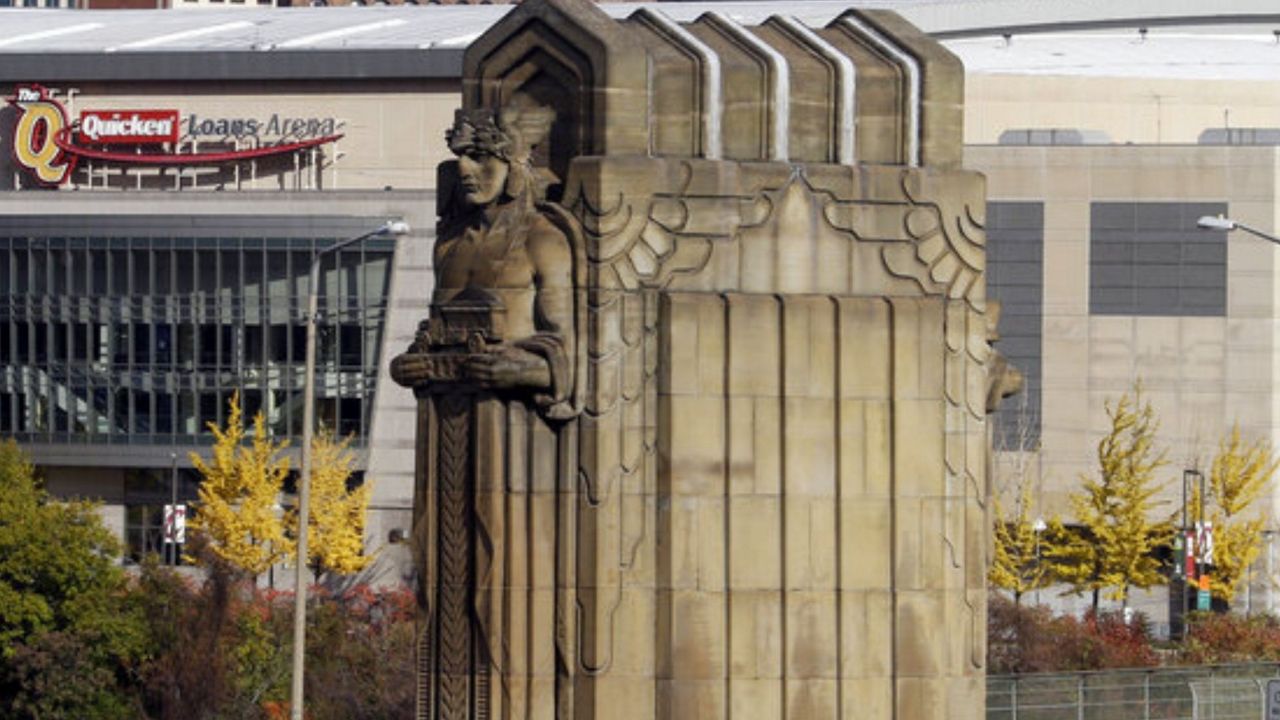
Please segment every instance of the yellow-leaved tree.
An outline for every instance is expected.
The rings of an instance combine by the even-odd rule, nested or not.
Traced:
[[[1140,386],[1105,406],[1111,428],[1098,444],[1099,477],[1083,476],[1081,491],[1068,496],[1078,525],[1069,529],[1056,520],[1050,524],[1046,546],[1042,551],[1055,577],[1072,586],[1074,592],[1091,592],[1093,610],[1097,610],[1101,591],[1109,588],[1108,597],[1127,605],[1130,589],[1158,585],[1166,581],[1154,551],[1169,540],[1173,527],[1167,520],[1153,519],[1152,512],[1160,503],[1154,499],[1160,489],[1156,473],[1165,463],[1165,454],[1153,446],[1159,422],[1150,403],[1143,398]]]
[[[989,577],[990,584],[1013,593],[1015,604],[1020,606],[1021,597],[1026,593],[1046,587],[1050,580],[1046,565],[1041,560],[1040,533],[1036,532],[1035,523],[1033,519],[1034,507],[1030,484],[1025,482],[1020,485],[1015,512],[1007,517],[999,500],[993,497],[993,514],[995,518],[993,553]]]
[[[1209,480],[1210,514],[1214,536],[1213,565],[1210,574],[1210,588],[1213,595],[1229,603],[1233,598],[1248,569],[1260,554],[1264,521],[1260,512],[1247,518],[1250,506],[1258,499],[1269,484],[1279,465],[1270,443],[1262,438],[1247,444],[1242,438],[1238,424],[1219,441],[1218,451],[1212,463]]]
[[[351,574],[366,568],[372,558],[364,553],[364,529],[370,489],[367,483],[352,489],[348,489],[354,459],[349,449],[350,438],[336,440],[331,430],[323,430],[315,434],[312,443],[311,494],[308,523],[308,563],[318,582],[324,573]],[[297,528],[296,513],[290,513],[289,527]]]
[[[286,526],[278,510],[279,495],[289,468],[288,458],[282,455],[287,441],[273,441],[268,434],[264,417],[260,412],[254,419],[252,440],[247,446],[238,394],[233,394],[229,402],[226,426],[220,429],[214,422],[208,425],[215,438],[211,459],[207,461],[195,452],[189,456],[202,477],[194,515],[189,523],[189,529],[200,537],[209,551],[222,563],[255,578],[294,552],[294,544],[286,532]]]

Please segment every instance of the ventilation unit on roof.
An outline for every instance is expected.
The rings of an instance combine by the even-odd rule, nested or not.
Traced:
[[[1280,128],[1207,128],[1198,136],[1198,144],[1207,145],[1280,145]]]
[[[998,139],[998,145],[1025,145],[1034,146],[1057,145],[1104,145],[1112,143],[1110,138],[1104,131],[1073,129],[1075,128],[1036,128],[1032,129],[1010,129],[1002,132]]]

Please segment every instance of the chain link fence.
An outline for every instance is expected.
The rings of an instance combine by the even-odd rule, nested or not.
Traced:
[[[1280,663],[1206,666],[1007,676],[988,676],[987,681],[987,720],[1260,720],[1263,710],[1263,692],[1267,680],[1280,677]]]

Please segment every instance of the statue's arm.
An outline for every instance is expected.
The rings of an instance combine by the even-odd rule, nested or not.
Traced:
[[[548,223],[541,223],[531,235],[528,246],[534,273],[534,280],[537,291],[535,302],[535,326],[540,333],[548,333],[561,336],[566,345],[572,344],[575,325],[573,318],[573,260],[567,237],[558,229]]]

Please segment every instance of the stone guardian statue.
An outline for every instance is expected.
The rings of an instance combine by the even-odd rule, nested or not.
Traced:
[[[407,352],[393,360],[392,373],[396,382],[414,389],[420,399],[421,436],[427,447],[424,475],[431,487],[419,488],[415,533],[422,577],[423,635],[419,693],[431,697],[441,719],[490,717],[495,681],[506,685],[496,693],[553,707],[557,658],[555,580],[558,497],[573,490],[569,457],[576,406],[577,325],[572,221],[543,202],[547,177],[532,167],[529,154],[550,128],[554,114],[544,107],[510,107],[499,110],[460,110],[446,139],[459,160],[448,168],[434,254],[435,284],[430,315]],[[529,708],[513,717],[548,716]]]

